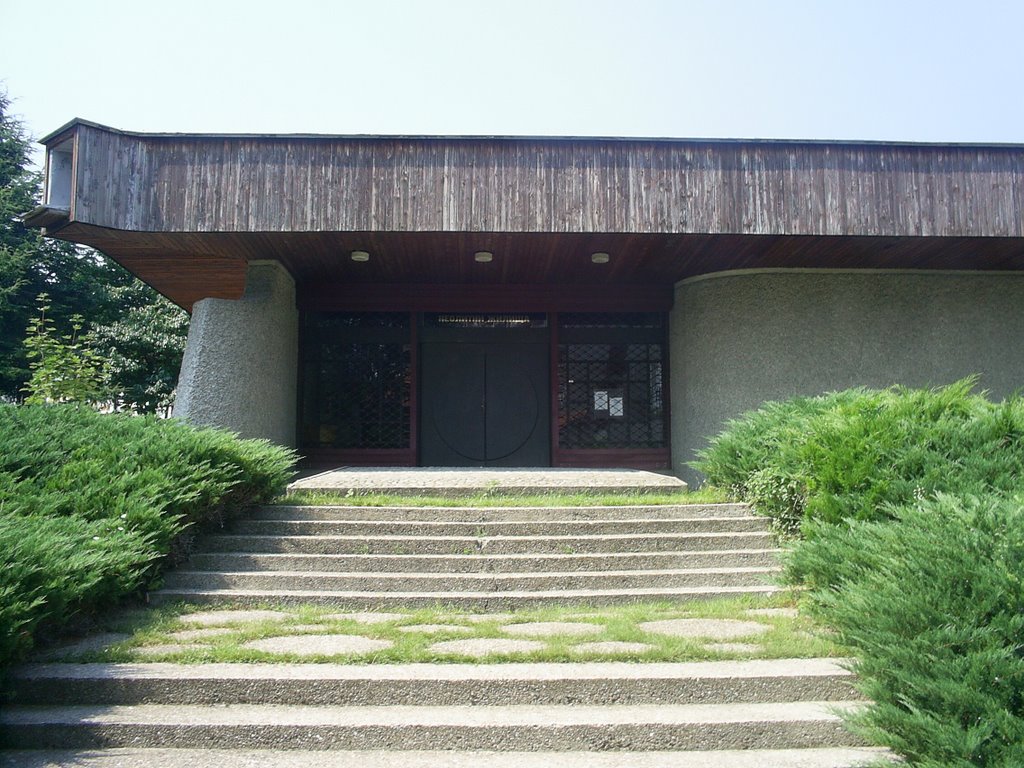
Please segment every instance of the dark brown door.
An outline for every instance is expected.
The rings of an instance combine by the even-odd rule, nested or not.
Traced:
[[[420,463],[425,466],[550,466],[549,352],[546,343],[503,341],[494,343],[448,342],[424,343],[422,347]]]

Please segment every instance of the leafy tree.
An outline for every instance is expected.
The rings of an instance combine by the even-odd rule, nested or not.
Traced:
[[[188,317],[186,313],[140,281],[110,288],[110,297],[122,310],[122,316],[111,322],[93,326],[92,345],[106,360],[108,388],[117,410],[129,409],[141,413],[167,413],[172,403],[188,328]]]
[[[115,263],[95,251],[41,235],[37,230],[25,227],[20,217],[40,202],[41,177],[31,166],[31,143],[22,123],[11,114],[9,97],[0,90],[0,400],[19,400],[32,374],[24,342],[39,294],[49,295],[48,317],[56,329],[70,328],[76,315],[96,331],[94,342],[102,355],[115,357],[110,366],[111,385],[123,406],[149,412],[165,406],[175,380],[185,333],[184,314]],[[156,350],[145,347],[150,341],[158,346]]]
[[[24,390],[27,394],[25,402],[29,404],[70,403],[83,403],[92,404],[108,399],[104,388],[105,374],[103,360],[92,347],[90,337],[82,332],[84,322],[78,314],[71,318],[71,333],[60,336],[48,314],[50,309],[49,297],[42,293],[38,300],[39,315],[29,323],[25,345],[32,375]]]

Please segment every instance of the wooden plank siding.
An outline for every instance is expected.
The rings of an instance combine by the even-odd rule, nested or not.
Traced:
[[[1024,147],[770,142],[717,142],[652,140],[157,136],[125,133],[78,123],[78,174],[75,192],[75,221],[103,227],[148,232],[464,232],[655,233],[912,237],[1024,237]]]

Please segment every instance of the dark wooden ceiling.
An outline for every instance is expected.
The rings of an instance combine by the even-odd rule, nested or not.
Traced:
[[[54,234],[58,237],[90,245],[110,256],[185,308],[202,297],[238,298],[242,294],[247,261],[263,259],[280,260],[293,275],[301,293],[337,284],[542,285],[669,286],[684,278],[725,270],[769,268],[1024,270],[1024,238],[866,237],[767,235],[621,234],[414,232],[247,233],[155,233],[123,232],[73,222]],[[473,254],[482,249],[495,254],[491,263],[476,263]],[[611,254],[608,264],[593,264],[590,255],[598,250]],[[368,250],[370,260],[359,264],[349,257],[352,250]]]

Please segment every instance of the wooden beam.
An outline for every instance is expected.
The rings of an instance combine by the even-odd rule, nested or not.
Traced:
[[[399,284],[333,284],[304,286],[299,292],[298,305],[303,310],[334,311],[501,312],[667,312],[673,307],[673,289],[671,285],[551,285],[537,284],[431,285]]]

